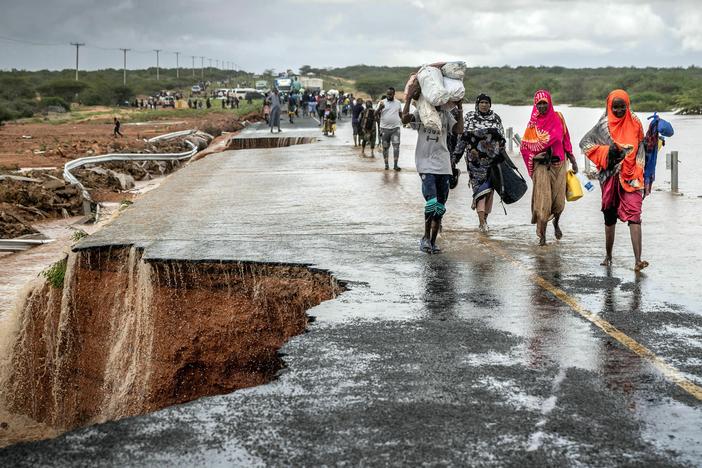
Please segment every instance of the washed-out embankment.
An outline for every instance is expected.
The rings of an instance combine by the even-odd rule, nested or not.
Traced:
[[[289,338],[303,332],[308,322],[307,310],[338,295],[344,288],[329,273],[299,265],[232,262],[144,261],[141,249],[127,247],[78,250],[66,258],[64,278],[50,276],[50,280],[37,280],[5,324],[5,337],[0,337],[2,365],[0,369],[0,446],[22,441],[49,437],[78,427],[145,413],[208,395],[221,394],[271,381],[283,365],[277,351]]]

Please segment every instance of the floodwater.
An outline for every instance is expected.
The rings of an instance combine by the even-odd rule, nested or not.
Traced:
[[[678,115],[668,112],[662,112],[658,115],[673,125],[675,132],[674,136],[666,140],[666,145],[659,152],[654,188],[670,189],[670,171],[666,169],[665,153],[678,150],[680,163],[679,168],[679,191],[686,196],[702,197],[702,185],[698,182],[702,176],[702,152],[700,148],[702,129],[702,116],[688,116]],[[575,155],[578,157],[579,166],[583,169],[585,157],[579,150],[579,143],[581,139],[595,124],[599,119],[604,111],[604,107],[600,109],[563,106],[556,106],[556,110],[560,111],[564,116],[570,132]],[[492,108],[501,116],[505,128],[513,127],[515,132],[522,135],[529,119],[532,106],[516,106],[496,105]],[[654,113],[638,113],[637,114],[644,126],[644,133],[647,129],[648,122],[647,118]]]

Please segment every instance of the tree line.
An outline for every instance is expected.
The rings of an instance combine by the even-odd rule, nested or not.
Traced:
[[[617,88],[625,89],[632,97],[632,106],[639,111],[675,111],[691,114],[702,114],[702,68],[693,66],[686,68],[654,68],[614,67],[573,69],[562,67],[474,67],[467,70],[464,82],[468,96],[486,93],[492,97],[493,102],[511,105],[531,105],[534,92],[542,88],[550,90],[556,103],[587,107],[601,107],[610,91]],[[376,97],[384,93],[389,85],[399,90],[403,89],[408,77],[418,67],[385,67],[357,65],[341,68],[321,69],[307,68],[310,72],[353,80],[357,89]]]
[[[468,69],[464,82],[467,92],[467,100],[480,93],[489,94],[495,103],[514,105],[530,105],[535,90],[542,88],[550,90],[556,103],[588,107],[601,107],[609,92],[617,87],[629,91],[634,109],[638,111],[676,111],[687,114],[702,114],[702,68],[693,66],[686,68],[655,68],[613,67],[573,69],[562,67],[505,67],[474,67]],[[191,69],[183,67],[177,80],[175,69],[161,69],[161,81],[155,80],[156,68],[129,70],[125,87],[121,68],[80,72],[80,81],[75,81],[75,71],[70,69],[59,71],[0,71],[0,122],[29,116],[48,108],[62,107],[68,110],[73,101],[84,105],[120,105],[139,95],[152,95],[162,90],[185,89],[200,80],[200,69],[193,78]],[[300,68],[300,74],[313,73],[325,79],[325,86],[342,86],[341,80],[350,84],[350,88],[367,93],[378,99],[390,85],[402,91],[409,75],[418,67],[396,67],[357,65],[345,67],[320,69],[306,65]],[[257,76],[241,71],[229,71],[207,68],[204,77],[210,81],[223,81],[232,77],[232,82],[244,86],[252,86]],[[271,69],[262,74],[271,84],[274,75]]]
[[[160,69],[161,79],[157,81],[155,68],[139,70],[127,70],[127,86],[123,85],[123,71],[119,69],[108,69],[93,71],[80,71],[79,80],[75,81],[75,70],[68,69],[59,71],[42,70],[38,71],[0,71],[0,122],[31,116],[46,109],[59,107],[69,110],[72,102],[90,106],[99,105],[109,106],[122,105],[138,96],[151,96],[162,90],[188,89],[201,80],[200,68],[196,70],[196,77],[192,76],[191,69],[180,69],[180,79],[176,79],[176,69]],[[223,70],[205,68],[205,81],[223,81],[229,78],[234,82],[253,86],[254,75],[241,71],[231,72]]]

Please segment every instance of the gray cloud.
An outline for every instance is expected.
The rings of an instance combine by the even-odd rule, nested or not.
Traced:
[[[296,68],[306,63],[315,66],[339,66],[363,63],[377,65],[412,65],[440,59],[464,59],[472,65],[657,66],[686,66],[699,63],[702,50],[702,12],[695,0],[586,1],[542,0],[477,0],[462,2],[455,0],[370,1],[366,0],[269,0],[265,1],[171,0],[77,0],[4,2],[0,24],[0,36],[51,45],[30,45],[0,39],[0,68],[55,69],[73,67],[74,51],[67,43],[79,40],[89,45],[81,50],[81,69],[121,68],[121,46],[134,49],[129,55],[129,68],[143,68],[155,64],[154,48],[165,49],[161,56],[162,66],[175,66],[174,51],[181,51],[181,66],[190,67],[192,55],[234,62],[244,69],[252,70]]]

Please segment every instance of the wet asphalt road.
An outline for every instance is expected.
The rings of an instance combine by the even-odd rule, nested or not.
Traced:
[[[351,288],[346,293],[309,311],[316,318],[308,332],[291,340],[283,349],[288,367],[271,384],[200,400],[147,415],[75,431],[53,440],[14,446],[0,451],[0,465],[99,466],[363,465],[622,466],[702,466],[702,402],[691,393],[702,384],[701,254],[698,221],[677,224],[680,219],[693,219],[701,201],[658,192],[644,203],[644,257],[652,263],[646,274],[635,276],[626,226],[619,224],[614,266],[608,270],[600,266],[603,238],[598,192],[567,206],[563,220],[564,240],[539,249],[529,219],[529,194],[504,215],[496,204],[488,236],[479,235],[465,179],[451,195],[441,243],[445,253],[430,257],[418,251],[423,205],[413,161],[414,133],[403,130],[402,173],[382,171],[382,158],[362,159],[349,144],[350,128],[342,122],[336,138],[277,150],[251,150],[214,155],[185,168],[129,208],[116,222],[82,242],[81,246],[137,244],[144,247],[146,259],[230,259],[306,263],[329,270]],[[663,374],[659,365],[632,352],[638,343],[673,368],[674,376]],[[616,326],[620,334],[608,335],[583,316]],[[687,391],[672,382],[675,377],[692,384]],[[284,135],[299,132],[284,126]]]

